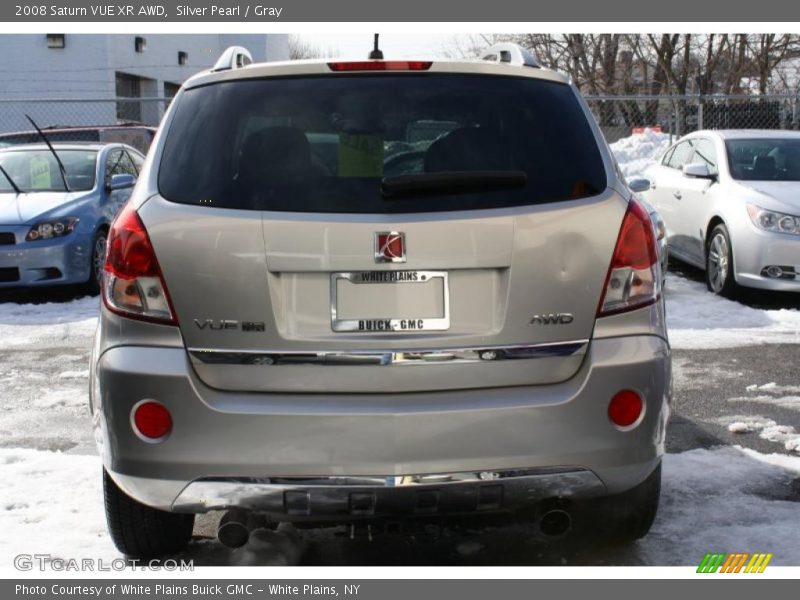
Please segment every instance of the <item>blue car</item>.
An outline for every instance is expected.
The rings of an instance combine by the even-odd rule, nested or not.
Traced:
[[[137,150],[122,144],[76,143],[53,143],[53,152],[43,143],[21,145],[0,149],[0,288],[84,284],[90,293],[98,293],[103,269],[108,228],[114,217],[128,199],[145,159]]]

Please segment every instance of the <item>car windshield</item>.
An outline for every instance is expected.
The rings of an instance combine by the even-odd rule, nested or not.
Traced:
[[[366,213],[417,212],[504,207],[577,199],[601,193],[607,185],[604,164],[586,116],[572,89],[568,85],[530,78],[426,73],[394,75],[362,74],[230,81],[191,89],[182,94],[166,140],[158,181],[161,194],[170,201],[208,206],[280,211]]]
[[[726,140],[726,144],[730,170],[733,178],[739,180],[746,180],[800,181],[800,139],[778,138],[765,138],[763,139],[732,139]]]
[[[43,150],[8,150],[0,153],[0,166],[21,191],[28,193],[55,191],[66,191],[57,161],[48,149]],[[55,149],[64,166],[70,191],[86,191],[94,188],[97,152],[89,150],[61,150]],[[0,172],[0,193],[15,192],[14,187],[5,175]]]

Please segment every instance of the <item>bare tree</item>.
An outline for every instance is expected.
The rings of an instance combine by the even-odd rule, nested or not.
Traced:
[[[750,37],[749,49],[758,81],[758,90],[761,95],[767,93],[774,69],[789,56],[795,54],[798,50],[798,38],[793,35],[761,34]]]
[[[288,41],[289,51],[289,56],[290,60],[296,60],[333,57],[337,56],[338,52],[330,48],[323,48],[312,43],[300,36],[296,35],[289,35]]]

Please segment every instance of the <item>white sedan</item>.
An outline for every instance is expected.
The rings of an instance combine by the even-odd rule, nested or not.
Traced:
[[[707,286],[714,293],[733,297],[739,286],[765,289],[800,292],[800,132],[769,130],[720,130],[695,132],[680,139],[667,150],[658,162],[645,171],[646,181],[630,182],[659,213],[665,223],[671,256],[705,270]]]

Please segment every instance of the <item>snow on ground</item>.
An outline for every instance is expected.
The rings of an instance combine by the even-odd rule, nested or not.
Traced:
[[[728,431],[740,434],[756,432],[776,425],[776,421],[757,415],[737,415],[735,416],[728,416],[717,419],[718,423],[727,427]]]
[[[674,348],[695,349],[734,347],[772,343],[800,343],[800,311],[792,309],[767,310],[754,308],[741,303],[725,299],[708,292],[704,284],[670,273],[668,273],[664,292],[666,301],[667,322],[670,341]]]
[[[668,134],[655,132],[648,128],[641,134],[637,134],[621,139],[610,145],[611,149],[621,168],[625,177],[629,179],[636,175],[641,175],[643,171],[660,157],[670,145],[670,138]]]
[[[46,341],[51,344],[59,340],[69,341],[75,338],[87,338],[93,335],[96,327],[99,302],[99,297],[85,297],[70,302],[38,304],[25,304],[3,303],[0,307],[0,338],[4,349],[29,345],[38,341]]]
[[[762,385],[754,384],[747,386],[746,390],[749,392],[754,391],[767,391],[774,394],[787,393],[800,393],[800,386],[783,386],[779,385],[775,382],[770,382]]]
[[[724,426],[732,433],[745,434],[757,432],[762,439],[783,445],[786,450],[800,453],[800,435],[793,426],[779,425],[774,420],[758,416],[728,416],[715,420]],[[735,398],[730,400],[754,400],[751,398]]]
[[[761,438],[775,443],[782,444],[787,451],[800,453],[800,433],[793,426],[777,424],[774,420],[755,417],[724,417],[718,420],[720,424],[728,426],[728,430],[734,433],[748,433],[757,432]],[[747,386],[745,390],[752,395],[732,397],[727,400],[732,403],[749,402],[775,406],[789,410],[800,411],[800,396],[795,395],[781,396],[787,391],[794,392],[798,391],[798,386],[781,386],[773,382],[761,385],[755,384]]]
[[[728,447],[712,450],[701,449],[665,456],[661,508],[651,533],[631,549],[645,565],[695,565],[706,552],[765,551],[774,553],[773,565],[800,565],[800,522],[798,504],[776,496],[774,490],[788,489],[800,476],[800,457],[761,454],[739,448]],[[33,450],[0,449],[0,463],[3,467],[4,484],[0,491],[0,564],[8,564],[14,555],[22,553],[46,553],[63,559],[89,557],[111,559],[119,556],[107,535],[103,510],[99,458]],[[217,544],[194,542],[184,556],[206,562],[210,559],[239,564],[290,564],[298,561],[298,546],[303,540],[267,532],[269,540],[256,537],[250,545],[227,556]]]
[[[707,552],[745,552],[762,551],[774,553],[774,565],[800,565],[800,545],[797,541],[800,530],[800,510],[797,503],[777,498],[771,494],[773,489],[787,489],[800,476],[800,458],[778,455],[766,455],[734,446],[712,450],[701,449],[666,456],[661,504],[656,522],[650,534],[639,543],[647,560],[646,564],[661,565],[696,563]]]
[[[0,565],[11,565],[13,556],[23,553],[46,553],[63,558],[100,557],[114,557],[118,556],[106,532],[101,487],[101,470],[99,457],[72,455],[29,449],[0,449],[0,461],[4,481],[0,489],[0,531],[4,532],[0,539]]]

